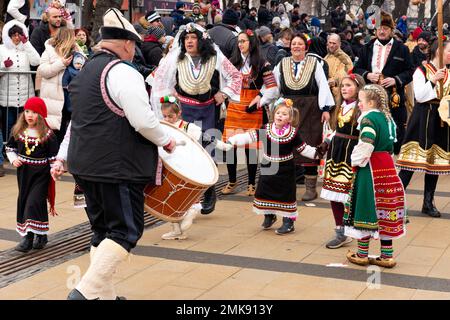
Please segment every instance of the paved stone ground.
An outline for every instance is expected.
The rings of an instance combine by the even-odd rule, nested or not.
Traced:
[[[356,241],[346,247],[334,250],[325,249],[324,245],[333,235],[334,220],[328,203],[323,200],[315,200],[312,207],[299,202],[300,215],[296,223],[296,233],[280,237],[273,232],[282,222],[276,222],[274,229],[265,231],[260,228],[262,218],[252,214],[251,199],[244,192],[229,196],[218,202],[213,213],[206,216],[199,216],[190,230],[188,239],[181,241],[162,240],[161,235],[170,229],[168,223],[146,230],[130,260],[121,266],[114,278],[118,293],[130,299],[225,299],[444,299],[450,299],[450,194],[449,189],[450,177],[440,177],[436,202],[443,215],[441,219],[433,219],[421,214],[423,174],[415,174],[407,198],[411,216],[406,237],[394,242],[394,254],[398,264],[394,269],[380,269],[381,286],[374,288],[366,283],[373,272],[367,268],[351,265],[346,260],[345,255],[348,249],[356,249]],[[86,271],[90,256],[86,254],[56,266],[0,289],[0,299],[64,299],[80,275]],[[0,179],[0,251],[12,248],[19,239],[15,231],[17,184],[13,169],[9,167],[7,176]],[[87,221],[84,210],[72,208],[73,182],[64,181],[57,184],[57,209],[61,215],[50,218],[51,234]],[[378,254],[380,245],[373,240],[370,250],[370,254]],[[298,199],[304,191],[303,186],[298,186]],[[220,171],[223,175],[227,171],[220,165]],[[329,264],[343,264],[337,268]]]

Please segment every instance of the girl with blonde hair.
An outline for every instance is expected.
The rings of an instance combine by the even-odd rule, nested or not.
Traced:
[[[362,113],[358,120],[359,140],[352,153],[351,158],[352,165],[356,171],[352,190],[350,194],[350,200],[346,205],[346,210],[344,218],[345,230],[345,235],[358,239],[358,251],[354,253],[349,251],[346,258],[354,264],[363,265],[372,264],[388,268],[393,268],[397,264],[393,257],[393,251],[392,240],[400,238],[406,234],[405,224],[406,220],[405,192],[401,181],[396,171],[394,161],[392,156],[396,139],[396,126],[390,113],[388,96],[385,90],[379,85],[371,84],[365,86],[359,93],[359,107]],[[381,255],[376,258],[368,258],[370,238],[381,239]]]

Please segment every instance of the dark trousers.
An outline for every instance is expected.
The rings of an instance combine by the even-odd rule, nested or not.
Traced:
[[[252,149],[246,148],[245,151],[246,157],[246,161],[248,173],[248,184],[255,185],[256,175],[258,163],[257,156],[257,149]],[[227,163],[228,174],[229,176],[229,181],[232,183],[236,183],[237,179],[237,151],[234,147],[231,151],[228,151],[233,153],[232,163]]]
[[[91,241],[91,245],[96,247],[106,238],[113,240],[129,251],[136,246],[137,242],[142,236],[144,228],[144,196],[143,191],[146,184],[132,183],[107,183],[90,181],[74,176],[76,182],[84,191],[87,206],[86,211],[90,222],[93,235]]]
[[[435,192],[439,176],[440,175],[437,175],[425,174],[424,179],[425,180],[424,187],[424,192]],[[409,184],[414,173],[414,171],[404,170],[400,170],[399,175],[399,177],[401,180],[405,190],[406,190]]]

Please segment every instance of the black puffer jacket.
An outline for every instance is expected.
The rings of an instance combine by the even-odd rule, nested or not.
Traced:
[[[158,66],[161,59],[162,59],[163,55],[163,50],[161,44],[158,43],[156,39],[151,37],[146,37],[144,41],[141,46],[142,52],[145,59],[147,65],[151,66],[154,68]]]

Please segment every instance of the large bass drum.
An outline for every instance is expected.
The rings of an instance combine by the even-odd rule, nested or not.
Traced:
[[[162,161],[162,178],[161,185],[149,185],[144,189],[145,201],[144,206],[146,211],[155,216],[165,221],[173,222],[177,222],[181,221],[185,213],[194,203],[198,202],[205,191],[217,182],[219,174],[216,166],[211,157],[201,145],[183,131],[176,127],[166,122],[160,122],[168,132],[170,136],[176,140],[177,146],[174,152],[170,154],[164,151],[162,147],[158,148],[160,158]]]

